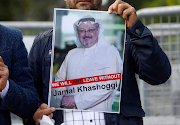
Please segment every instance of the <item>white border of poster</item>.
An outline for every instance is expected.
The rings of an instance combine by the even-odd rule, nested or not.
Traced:
[[[98,11],[78,10],[68,9],[54,8],[53,34],[51,64],[50,80],[49,89],[49,98],[48,103],[49,107],[54,107],[58,110],[84,110],[104,112],[113,113],[120,113],[120,100],[121,96],[122,78],[124,50],[125,24],[125,20],[118,15],[113,14],[109,14],[105,11]],[[83,41],[93,41],[97,37],[99,42],[91,47],[84,47]],[[86,27],[88,23],[90,27]],[[97,28],[89,28],[92,26]]]

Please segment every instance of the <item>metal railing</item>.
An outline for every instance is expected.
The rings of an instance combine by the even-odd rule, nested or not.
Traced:
[[[33,21],[29,22],[31,21],[22,21],[24,22],[18,21],[13,22],[11,21],[0,21],[0,24],[8,27],[20,29],[22,32],[24,36],[35,36],[42,32],[53,28],[53,22],[51,21],[43,21],[45,22],[41,21],[42,22]]]
[[[152,86],[148,84],[145,84],[145,82],[141,80],[139,80],[139,85],[142,101],[143,108],[145,109],[146,115],[146,116],[151,117],[155,116],[158,117],[164,118],[164,123],[162,120],[158,123],[159,122],[150,124],[152,125],[156,125],[154,124],[161,125],[167,124],[166,120],[167,116],[171,116],[171,118],[175,119],[177,119],[168,124],[170,124],[175,125],[179,125],[180,123],[175,122],[178,118],[179,121],[180,113],[180,83],[179,85],[180,77],[180,22],[179,24],[180,16],[180,6],[166,6],[168,7],[164,7],[148,8],[139,10],[137,13],[138,16],[141,20],[151,31],[154,36],[158,40],[159,44],[164,51],[167,55],[171,63],[172,69],[172,74],[169,80],[165,83],[161,85],[156,86]]]
[[[152,32],[154,36],[158,39],[160,45],[164,51],[165,51],[169,58],[172,64],[179,64],[180,62],[180,49],[179,45],[180,45],[179,39],[180,29],[180,22],[179,24],[180,18],[180,6],[169,6],[165,7],[160,7],[152,8],[142,9],[138,11],[137,12],[138,17],[141,19],[144,24],[148,26],[148,27]]]

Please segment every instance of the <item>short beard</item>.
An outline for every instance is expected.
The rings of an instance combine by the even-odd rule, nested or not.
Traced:
[[[89,7],[87,8],[86,4],[82,4],[80,8],[78,8],[76,7],[77,1],[74,3],[76,5],[72,6],[69,2],[69,6],[68,3],[67,1],[66,3],[68,7],[68,8],[72,9],[76,9],[89,10],[98,10],[100,6],[101,9],[102,1],[102,0],[99,1],[97,0],[96,3],[95,3]],[[91,0],[92,4],[94,1],[95,0]]]
[[[90,42],[91,43],[87,42],[83,42],[83,46],[86,48],[88,48],[93,44]]]
[[[101,9],[102,1],[99,1],[97,0],[95,4],[93,4],[90,8],[90,10],[98,10],[99,6]]]

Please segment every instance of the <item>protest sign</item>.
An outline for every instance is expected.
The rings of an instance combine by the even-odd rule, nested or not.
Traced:
[[[108,14],[107,12],[103,11],[74,10],[70,9],[61,9],[55,8],[54,13],[53,36],[51,70],[50,76],[49,95],[49,107],[55,107],[57,110],[60,109],[87,110],[114,113],[118,113],[120,109],[121,83],[122,80],[124,43],[125,25],[125,20],[119,16],[114,14]]]

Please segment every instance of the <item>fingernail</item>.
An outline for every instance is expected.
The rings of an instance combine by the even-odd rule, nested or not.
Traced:
[[[111,12],[112,14],[112,10],[108,10],[109,15]]]
[[[51,119],[53,117],[53,113],[51,113]]]
[[[56,110],[53,106],[51,109],[52,113],[53,112]]]

